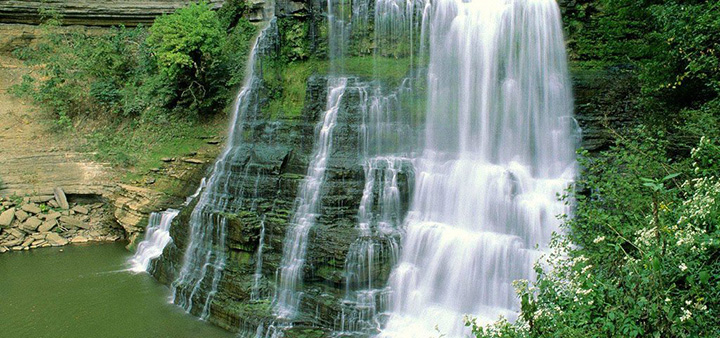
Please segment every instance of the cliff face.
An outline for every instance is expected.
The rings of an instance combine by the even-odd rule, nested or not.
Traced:
[[[325,75],[315,74],[304,83],[304,103],[299,116],[278,115],[270,102],[285,89],[264,82],[255,103],[261,108],[244,118],[243,144],[236,162],[232,164],[234,198],[243,200],[241,211],[231,215],[223,215],[227,220],[226,256],[227,262],[218,291],[210,306],[210,321],[229,330],[255,332],[256,327],[272,322],[271,302],[283,253],[283,242],[292,218],[299,187],[306,174],[313,148],[317,125],[326,107],[328,79]],[[334,144],[321,194],[321,215],[309,235],[309,244],[303,282],[305,295],[300,307],[302,313],[296,321],[296,328],[314,327],[321,331],[338,328],[347,286],[345,280],[345,261],[352,243],[357,240],[358,210],[363,193],[365,175],[362,165],[362,132],[364,96],[362,78],[350,78],[341,104],[333,137]],[[582,146],[592,151],[606,149],[614,138],[608,127],[621,128],[634,122],[624,104],[630,102],[635,89],[632,79],[620,70],[597,70],[579,69],[573,71],[577,122],[583,131]],[[38,9],[45,6],[55,9],[70,24],[100,25],[149,23],[156,16],[185,5],[187,1],[118,2],[0,1],[0,22],[39,22]],[[205,172],[202,165],[181,178],[186,183],[177,197],[162,196],[151,190],[122,185],[114,197],[117,219],[130,233],[147,224],[147,214],[167,207],[168,200],[182,201],[182,194],[189,195]],[[301,2],[284,0],[276,2],[274,12],[287,23],[279,27],[280,37],[295,34],[293,23],[308,28],[306,39],[323,39],[322,3],[314,1]],[[177,277],[189,239],[189,220],[194,204],[190,204],[174,221],[171,230],[173,241],[153,267],[154,275],[163,283],[170,284]],[[250,18],[255,21],[269,19],[263,2],[250,2]],[[387,278],[391,260],[376,261],[375,280],[382,284]],[[401,177],[402,202],[407,207],[411,174],[409,168]],[[268,62],[265,68],[270,74],[289,65]],[[277,40],[271,49],[276,52],[285,47]],[[207,290],[201,290],[196,297],[205,299]],[[262,243],[263,249],[260,256],[257,251]],[[223,1],[211,1],[218,7]],[[260,261],[260,276],[256,275]],[[313,28],[319,32],[311,36]]]
[[[273,321],[271,304],[283,253],[283,242],[292,218],[298,192],[312,155],[315,129],[325,110],[328,87],[328,78],[317,74],[309,77],[305,85],[304,103],[301,115],[292,117],[276,114],[269,102],[283,90],[264,82],[256,100],[259,108],[252,116],[246,116],[241,154],[231,170],[237,174],[237,186],[232,189],[236,199],[242,199],[242,209],[235,214],[227,216],[226,265],[218,290],[211,303],[209,321],[229,330],[254,334],[256,329]],[[338,115],[338,120],[333,135],[333,146],[321,195],[320,217],[309,233],[307,257],[303,276],[304,294],[300,307],[301,314],[294,322],[298,335],[307,334],[310,326],[320,335],[339,327],[347,288],[345,262],[352,243],[358,239],[358,209],[362,198],[365,176],[362,165],[362,104],[363,97],[362,78],[350,78]],[[615,104],[616,100],[628,100],[633,91],[632,79],[613,70],[581,69],[572,71],[576,103],[576,120],[583,131],[582,146],[591,151],[606,149],[612,142],[613,136],[607,127],[620,128],[632,123],[633,119],[622,105]],[[189,242],[189,220],[193,207],[191,203],[174,221],[171,230],[173,242],[153,267],[154,274],[161,282],[169,284],[175,280],[182,264],[183,254]],[[275,10],[279,17],[313,27],[321,27],[324,22],[309,22],[314,16],[305,16],[310,5],[293,12],[294,2],[277,2]],[[382,284],[387,278],[391,260],[378,261],[373,269],[376,273],[375,280]],[[402,203],[407,206],[412,172],[408,169],[401,178]],[[293,32],[283,30],[293,25],[280,25],[279,37]],[[197,295],[198,300],[206,298],[208,290],[200,290]],[[268,67],[284,68],[288,65],[268,62]],[[282,42],[276,42],[274,49],[280,51]],[[260,276],[256,275],[260,261]],[[285,334],[293,338],[293,331]],[[192,310],[199,316],[200,309]]]
[[[63,24],[73,24],[95,26],[105,26],[118,25],[133,26],[152,23],[155,17],[164,14],[170,13],[192,2],[184,0],[157,0],[147,1],[131,0],[109,1],[73,1],[55,0],[43,1],[21,0],[1,0],[0,5],[0,23],[22,23],[39,24],[43,15],[40,11],[47,10],[52,11],[63,16]],[[220,7],[225,1],[221,0],[210,0],[209,3],[216,7]]]

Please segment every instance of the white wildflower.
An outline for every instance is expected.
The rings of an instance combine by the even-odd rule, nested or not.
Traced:
[[[688,309],[682,308],[681,309],[683,313],[684,314],[680,317],[680,321],[683,322],[684,322],[691,318],[692,314]]]
[[[605,240],[605,236],[600,236],[596,238],[592,242],[596,244],[601,242]]]
[[[683,263],[679,265],[679,269],[682,271],[686,271],[688,269],[685,263]]]

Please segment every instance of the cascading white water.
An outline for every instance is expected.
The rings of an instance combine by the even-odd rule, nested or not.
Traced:
[[[169,209],[159,213],[155,212],[151,213],[146,230],[146,234],[144,239],[138,246],[135,254],[129,261],[130,266],[130,271],[138,273],[147,271],[151,261],[159,257],[162,253],[164,249],[172,240],[169,231],[172,221],[180,212],[174,209]]]
[[[283,258],[281,262],[279,284],[276,291],[274,310],[276,317],[284,319],[292,319],[296,314],[302,295],[300,287],[302,282],[302,276],[306,255],[309,231],[315,224],[319,211],[321,192],[328,160],[332,149],[333,133],[342,97],[345,92],[347,82],[347,78],[335,78],[328,81],[327,107],[316,131],[315,149],[306,176],[301,185],[294,210],[294,214],[284,241],[283,252]]]
[[[391,276],[391,317],[380,335],[390,337],[425,337],[443,334],[453,337],[466,335],[461,317],[466,314],[486,322],[496,320],[501,314],[513,321],[519,306],[512,287],[513,280],[533,278],[532,267],[559,226],[556,215],[570,212],[556,197],[572,180],[575,174],[573,137],[571,133],[572,100],[559,9],[554,0],[435,0],[425,14],[423,28],[429,39],[428,98],[423,154],[415,161],[415,185],[411,208],[406,218],[401,257]]]
[[[409,156],[413,143],[407,141],[413,139],[409,116],[402,108],[399,97],[412,93],[407,79],[397,91],[390,94],[383,94],[379,87],[374,88],[369,96],[366,88],[360,87],[360,106],[363,118],[361,127],[362,163],[365,180],[362,196],[358,210],[358,219],[357,228],[359,236],[350,247],[345,263],[346,293],[337,327],[344,334],[370,332],[377,329],[378,325],[375,321],[376,315],[385,310],[389,291],[386,284],[387,273],[381,268],[391,266],[397,262],[399,249],[399,230],[403,216],[399,176],[411,166]]]
[[[207,318],[212,300],[217,290],[226,262],[225,242],[227,221],[224,214],[233,214],[242,208],[242,196],[242,183],[248,174],[246,169],[241,179],[232,167],[242,159],[243,127],[247,115],[257,110],[257,93],[260,82],[259,71],[256,66],[263,48],[263,43],[269,34],[275,33],[276,26],[272,19],[256,40],[251,52],[251,56],[247,66],[248,72],[245,82],[235,101],[233,108],[228,141],[224,150],[215,162],[211,176],[207,181],[207,188],[202,191],[190,217],[190,240],[184,255],[182,267],[176,280],[172,283],[173,301],[189,312],[197,305],[201,305],[200,318]]]
[[[131,266],[129,270],[137,273],[148,271],[151,262],[162,255],[164,249],[172,240],[169,230],[173,220],[179,213],[179,211],[171,208],[159,213],[153,212],[150,216],[144,240],[137,246],[135,254],[128,260],[128,264]],[[206,179],[202,178],[200,183],[193,195],[187,197],[185,201],[182,205],[183,207],[189,205],[193,199],[197,197],[205,186]]]

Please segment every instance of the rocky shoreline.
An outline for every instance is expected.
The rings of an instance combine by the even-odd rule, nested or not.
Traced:
[[[29,196],[25,197],[12,196],[0,198],[0,253],[33,249],[38,248],[63,246],[73,243],[100,242],[114,242],[125,238],[122,228],[112,226],[114,222],[109,219],[112,215],[107,204],[102,202],[85,203],[69,201],[61,188],[56,188],[54,195]]]

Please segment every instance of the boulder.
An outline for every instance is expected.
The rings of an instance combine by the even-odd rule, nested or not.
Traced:
[[[32,217],[28,218],[25,222],[21,224],[20,228],[23,230],[28,231],[37,231],[38,227],[42,224],[42,221],[36,217]]]
[[[37,214],[41,213],[41,209],[39,208],[37,204],[33,203],[27,203],[23,205],[22,205],[21,209],[29,213],[33,214]]]
[[[68,244],[68,240],[56,233],[51,232],[46,235],[46,241],[53,246],[62,246]]]
[[[72,243],[85,243],[89,241],[88,238],[87,238],[83,236],[78,236],[73,238],[69,241]]]
[[[16,210],[15,213],[15,217],[19,220],[17,221],[23,222],[28,218],[30,217],[27,212],[26,212],[22,210]]]
[[[25,234],[21,231],[17,229],[13,228],[9,228],[11,229],[5,229],[5,231],[15,238],[24,238],[25,236]]]
[[[69,204],[67,200],[67,198],[62,188],[58,187],[57,186],[54,190],[54,197],[56,202],[60,208],[65,209],[69,209]]]
[[[0,246],[0,253],[4,253],[9,251],[9,249],[8,248],[4,246]]]
[[[4,211],[5,212],[0,213],[0,226],[7,227],[9,227],[12,223],[15,218],[15,211],[14,207],[9,209]]]
[[[49,221],[51,220],[55,220],[61,217],[61,213],[53,211],[49,213],[45,216],[45,219]]]
[[[31,196],[29,199],[30,202],[39,203],[46,203],[52,200],[55,197],[52,195],[41,195],[39,196]]]
[[[38,231],[41,232],[47,232],[52,230],[57,224],[58,223],[54,220],[50,220],[52,221],[46,221],[41,224],[38,228]]]
[[[24,242],[20,245],[23,247],[27,247],[31,245],[35,240],[36,239],[30,238],[26,238]]]
[[[60,223],[67,228],[75,228],[88,229],[92,226],[91,225],[75,217],[71,216],[62,216],[58,219]]]
[[[15,238],[17,239],[10,240],[3,243],[1,244],[4,246],[8,247],[12,247],[20,245],[24,240],[24,238]]]
[[[89,211],[86,207],[80,206],[75,206],[72,210],[76,212],[81,214],[86,215],[90,212]]]

